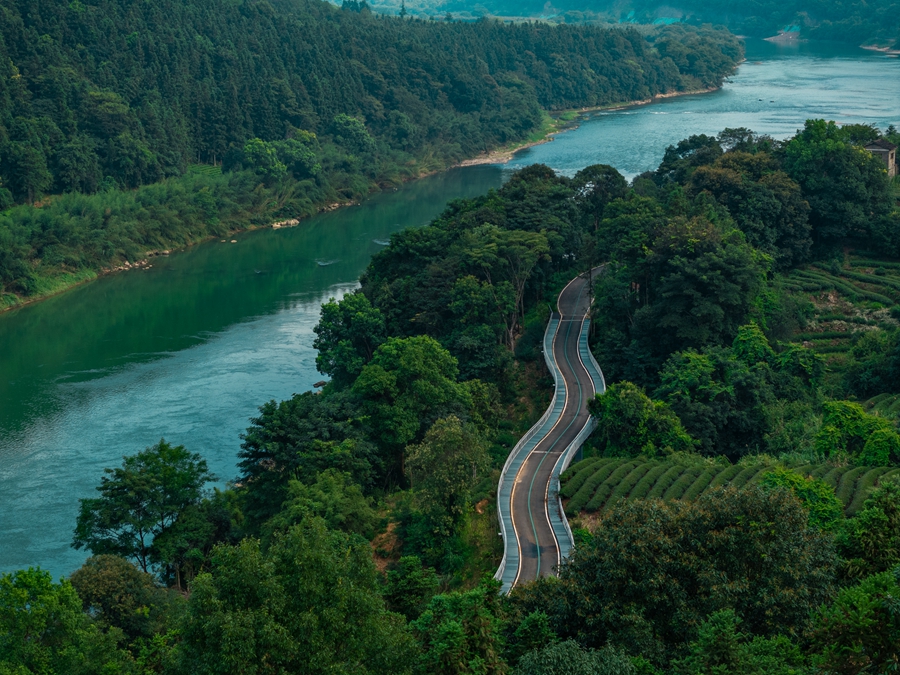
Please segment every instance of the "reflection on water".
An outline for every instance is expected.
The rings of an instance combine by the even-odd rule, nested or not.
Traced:
[[[104,467],[117,465],[121,458],[165,438],[202,454],[222,481],[234,478],[239,435],[262,402],[309,389],[318,378],[311,344],[321,302],[351,290],[370,257],[386,245],[392,231],[429,222],[449,199],[474,196],[499,185],[509,169],[540,161],[569,175],[588,164],[608,162],[630,177],[656,166],[666,146],[695,133],[714,134],[727,127],[745,126],[780,138],[792,134],[809,116],[881,125],[900,121],[900,98],[896,94],[900,60],[842,46],[751,44],[747,61],[721,92],[675,99],[628,110],[593,114],[579,128],[520,154],[503,171],[496,167],[469,167],[426,178],[357,206],[324,214],[292,228],[236,235],[237,244],[213,242],[155,261],[153,269],[108,277],[42,303],[0,317],[0,572],[38,564],[57,575],[70,573],[86,556],[69,548],[79,498],[91,496]]]

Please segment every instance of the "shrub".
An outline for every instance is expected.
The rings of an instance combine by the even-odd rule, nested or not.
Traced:
[[[808,511],[810,524],[825,530],[832,530],[843,517],[843,506],[837,497],[833,488],[822,481],[811,478],[807,478],[795,471],[781,467],[765,472],[760,482],[761,486],[769,489],[780,488],[789,491],[796,496]]]
[[[679,465],[674,465],[667,472],[663,474],[657,483],[653,487],[648,494],[648,498],[653,499],[661,499],[670,486],[684,473],[686,467]]]
[[[655,466],[648,472],[641,479],[636,485],[630,495],[630,499],[641,499],[647,497],[650,490],[666,472],[672,468],[672,463],[663,463]]]
[[[628,462],[619,466],[598,488],[594,495],[590,500],[585,507],[587,511],[595,511],[601,508],[606,502],[609,496],[618,483],[634,469],[637,465],[633,462]]]

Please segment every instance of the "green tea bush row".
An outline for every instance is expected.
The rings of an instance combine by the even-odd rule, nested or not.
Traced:
[[[700,474],[685,491],[681,498],[684,500],[692,500],[697,498],[705,491],[712,481],[718,474],[723,473],[725,469],[722,467],[710,468]]]
[[[614,489],[609,499],[609,504],[624,498],[628,498],[637,484],[648,472],[657,467],[656,462],[648,462],[639,465],[630,472]]]
[[[726,468],[717,475],[711,482],[708,489],[713,489],[721,486],[730,483],[735,476],[742,471],[742,467],[735,465]]]
[[[679,499],[695,480],[704,471],[703,467],[695,466],[688,469],[682,474],[664,494],[663,499],[670,500]]]
[[[845,277],[862,282],[880,286],[886,286],[895,290],[900,290],[900,281],[895,278],[886,276],[884,277],[848,271],[844,273]]]
[[[832,353],[839,353],[848,352],[852,348],[852,344],[846,343],[831,345],[820,345],[822,346],[814,345],[813,347],[816,351],[823,354]]]
[[[570,509],[575,513],[581,510],[592,497],[597,489],[624,460],[617,460],[605,464],[593,473],[576,492],[567,506],[567,513]]]
[[[845,314],[837,313],[818,314],[817,319],[820,321],[841,321],[864,325],[869,325],[874,323],[864,317],[860,316],[849,316]]]
[[[658,483],[659,479],[668,471],[673,467],[673,463],[664,463],[653,467],[636,485],[630,496],[632,499],[641,499],[646,498],[653,486]]]
[[[846,504],[851,502],[854,494],[854,490],[860,477],[870,470],[869,467],[857,467],[843,474],[836,490],[836,494],[841,501]]]
[[[851,298],[860,298],[890,305],[894,302],[891,298],[880,294],[865,290],[857,286],[822,271],[798,271],[799,275],[810,280],[830,283],[832,287]]]
[[[661,499],[670,486],[677,480],[686,469],[684,466],[676,465],[661,476],[658,482],[650,491],[647,496],[649,499]]]
[[[874,267],[872,268],[882,267],[888,269],[900,269],[900,263],[896,262],[886,262],[873,260],[859,259],[850,260],[850,265],[853,267]]]
[[[597,511],[605,505],[612,491],[638,464],[634,462],[629,462],[619,466],[598,488],[594,495],[588,502],[584,508],[589,512]]]
[[[852,500],[846,509],[846,513],[851,516],[856,514],[862,507],[868,495],[878,482],[880,478],[891,470],[884,467],[872,468],[857,480],[854,495]]]
[[[822,475],[821,479],[836,489],[843,474],[851,468],[843,465],[838,467],[833,467]]]
[[[758,483],[772,467],[768,464],[718,467],[700,464],[691,466],[653,460],[612,459],[592,474],[566,506],[566,515],[575,516],[580,510],[593,511],[604,509],[619,500],[632,500],[646,498],[692,500],[720,486],[749,487]],[[835,488],[836,494],[843,504],[847,515],[852,516],[860,510],[872,488],[891,476],[900,476],[900,468],[882,467],[852,467],[805,463],[792,468],[802,475],[818,478]],[[592,465],[584,464],[590,470]]]
[[[854,334],[844,331],[826,331],[822,332],[813,332],[801,333],[794,336],[793,340],[803,340],[807,341],[829,339],[838,339],[851,338]]]
[[[560,490],[560,494],[564,497],[570,497],[576,493],[579,489],[597,469],[612,461],[612,458],[605,458],[595,457],[583,460],[568,468],[560,477],[560,482],[565,486]]]

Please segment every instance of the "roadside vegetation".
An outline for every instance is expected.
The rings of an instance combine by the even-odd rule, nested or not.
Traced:
[[[659,169],[627,182],[614,168],[596,164],[568,179],[539,164],[518,172],[500,189],[474,199],[454,201],[429,226],[402,230],[371,260],[358,291],[324,304],[316,330],[317,368],[329,378],[322,390],[264,403],[243,437],[238,476],[224,491],[206,491],[211,477],[201,456],[163,440],[107,470],[74,519],[74,545],[93,554],[81,569],[58,583],[35,568],[0,577],[0,673],[409,673],[822,674],[889,673],[900,658],[900,437],[894,410],[897,329],[887,284],[856,286],[877,249],[885,271],[900,257],[900,208],[883,166],[859,146],[882,132],[812,120],[793,138],[780,143],[740,128],[670,146]],[[513,445],[546,406],[551,385],[539,347],[550,306],[566,281],[601,262],[606,266],[594,289],[592,348],[611,386],[589,406],[599,423],[580,460],[565,473],[561,492],[575,527],[576,546],[558,574],[500,596],[491,575],[501,554],[494,509],[499,470]],[[809,340],[816,300],[839,292],[872,323],[840,363]]]

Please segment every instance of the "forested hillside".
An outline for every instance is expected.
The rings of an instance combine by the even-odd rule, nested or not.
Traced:
[[[507,0],[486,0],[476,3],[465,0],[450,0],[435,7],[433,2],[421,3],[433,11],[466,12],[476,16],[486,13],[503,16],[540,17],[553,21],[573,23],[587,22],[596,23],[621,22],[647,24],[681,21],[697,25],[708,23],[726,26],[736,34],[765,38],[791,27],[805,38],[864,44],[875,43],[900,49],[900,4],[895,0],[877,0],[869,1],[791,0],[785,3],[772,0],[680,0],[674,1],[650,0],[632,0],[625,2],[606,0],[558,0],[548,3],[537,0],[514,2]],[[378,5],[400,5],[399,1],[385,0]],[[412,2],[406,5],[418,10],[420,3]]]
[[[321,167],[385,179],[381,165],[430,157],[450,162],[523,136],[541,124],[541,109],[571,108],[647,98],[658,93],[718,85],[741,55],[737,43],[721,34],[703,33],[703,52],[680,68],[635,31],[455,23],[411,21],[340,9],[318,0],[286,0],[278,3],[195,0],[185,2],[127,3],[116,0],[63,3],[3,0],[0,27],[0,176],[15,201],[34,201],[40,194],[70,191],[93,192],[103,187],[133,187],[183,172],[189,162],[240,164],[246,141],[296,141],[278,157],[305,178],[316,175]]]
[[[223,2],[204,0],[136,4],[113,0],[63,2],[4,0],[0,4],[0,308],[45,295],[115,265],[144,259],[150,251],[177,247],[242,228],[310,215],[325,205],[357,200],[379,185],[391,185],[547,129],[547,110],[601,105],[718,85],[743,55],[739,42],[721,30],[659,31],[648,38],[632,30],[407,20],[338,8],[318,0]],[[687,39],[688,50],[674,46]]]
[[[839,368],[797,332],[813,330],[810,306],[834,301],[837,287],[798,289],[792,272],[812,264],[852,275],[851,251],[877,249],[887,269],[900,258],[900,204],[882,164],[861,147],[881,131],[812,120],[793,138],[780,143],[742,128],[691,138],[667,149],[661,167],[628,183],[612,166],[590,165],[569,179],[539,164],[516,173],[502,188],[478,198],[453,202],[431,225],[399,231],[369,265],[359,290],[323,305],[314,343],[319,371],[331,378],[322,389],[263,404],[243,438],[237,481],[220,492],[204,490],[213,478],[201,456],[162,440],[107,470],[73,517],[73,545],[94,555],[59,584],[38,568],[0,576],[0,673],[84,674],[344,673],[484,675],[772,673],[782,675],[886,674],[900,658],[896,599],[900,593],[900,433],[883,395],[866,408],[850,398],[897,392],[900,328],[888,294],[854,296],[869,331],[851,340],[868,347]],[[558,574],[502,595],[491,576],[501,555],[494,507],[499,469],[517,439],[545,406],[553,383],[542,368],[540,344],[553,299],[574,274],[606,263],[595,287],[593,348],[611,386],[589,406],[599,425],[563,487],[577,543]]]

